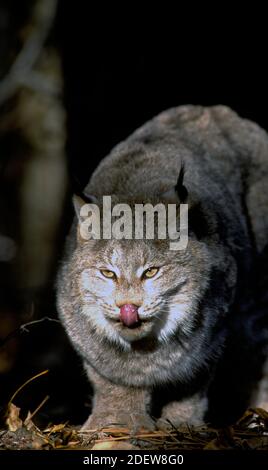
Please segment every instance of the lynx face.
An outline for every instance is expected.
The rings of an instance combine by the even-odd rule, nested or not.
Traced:
[[[83,260],[78,278],[82,314],[86,316],[95,326],[97,330],[111,339],[124,345],[128,343],[148,336],[162,341],[166,340],[179,329],[184,338],[190,333],[194,323],[198,300],[203,293],[206,283],[208,267],[206,250],[203,245],[195,241],[190,242],[187,250],[178,254],[170,251],[167,242],[127,240],[113,240],[108,242],[102,241],[85,242],[78,248],[79,258]]]

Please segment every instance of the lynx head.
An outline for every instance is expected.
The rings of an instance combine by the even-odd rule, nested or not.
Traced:
[[[195,236],[189,238],[186,249],[176,251],[170,250],[170,239],[118,239],[111,234],[111,239],[92,239],[86,240],[81,237],[81,227],[80,210],[85,202],[98,202],[93,199],[76,197],[74,201],[79,222],[77,232],[77,245],[72,261],[72,273],[78,294],[79,311],[90,323],[96,333],[126,347],[131,343],[148,338],[160,341],[167,341],[173,335],[179,331],[181,336],[185,338],[190,334],[196,322],[196,314],[198,303],[203,294],[207,284],[209,267],[207,250],[204,244],[197,240]],[[165,197],[158,198],[153,202],[173,202],[174,196],[170,192],[166,192]],[[177,195],[187,197],[187,190],[182,188],[182,178],[176,188]],[[118,203],[121,198],[115,197],[112,204]],[[133,208],[133,201],[129,201],[129,205]],[[104,207],[100,207],[101,213]]]

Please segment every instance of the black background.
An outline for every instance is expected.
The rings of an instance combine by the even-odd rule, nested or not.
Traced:
[[[169,4],[146,10],[144,5],[130,4],[126,8],[108,9],[106,5],[100,5],[97,11],[89,7],[89,2],[83,1],[72,2],[61,0],[56,31],[62,52],[65,81],[65,100],[69,115],[69,134],[68,147],[71,179],[77,178],[83,187],[100,159],[108,153],[115,144],[119,142],[144,122],[165,109],[182,104],[199,104],[204,105],[223,104],[231,107],[244,117],[252,119],[268,130],[267,101],[267,90],[268,74],[266,65],[265,34],[261,24],[261,11],[254,19],[254,11],[239,11],[236,18],[233,10],[220,10],[199,11],[193,5],[186,13],[178,4],[172,9]]]

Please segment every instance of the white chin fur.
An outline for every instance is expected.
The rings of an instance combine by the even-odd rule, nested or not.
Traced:
[[[187,302],[187,303],[176,303],[170,306],[168,315],[167,320],[165,324],[159,333],[159,339],[162,343],[168,341],[169,337],[176,332],[179,326],[183,324],[183,330],[187,333],[186,329],[187,327],[187,322],[185,325],[184,319],[189,315],[192,310],[193,306]],[[189,324],[191,323],[189,320]],[[190,333],[190,327],[189,330]]]

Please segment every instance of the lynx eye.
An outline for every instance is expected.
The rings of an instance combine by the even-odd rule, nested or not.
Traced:
[[[114,279],[116,278],[116,274],[112,271],[104,269],[101,269],[100,271],[103,276],[107,278]]]
[[[148,269],[143,273],[143,277],[146,278],[152,278],[158,273],[159,269],[160,268],[155,268],[153,267]]]

